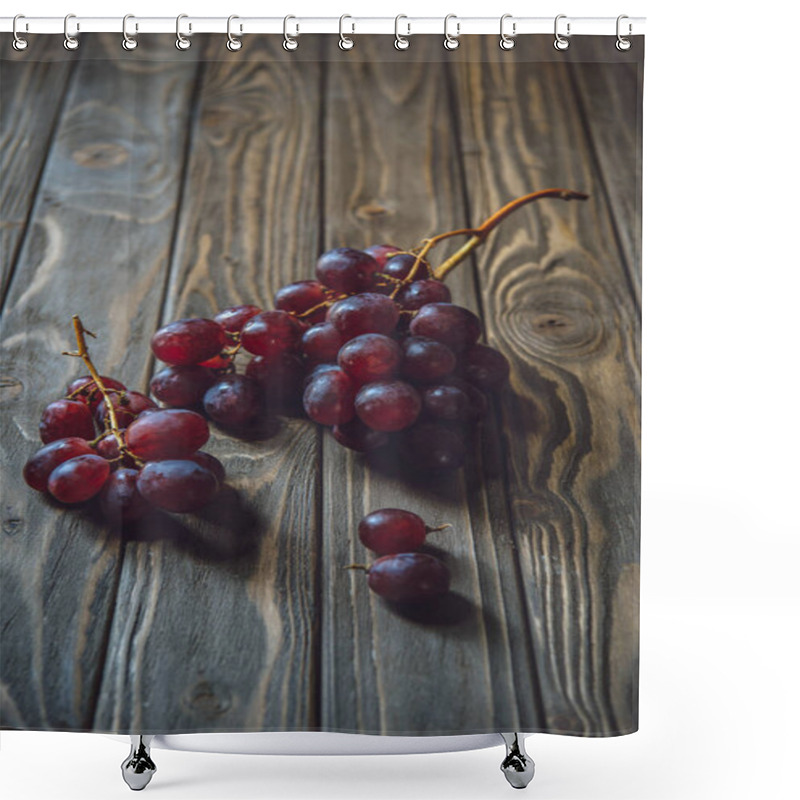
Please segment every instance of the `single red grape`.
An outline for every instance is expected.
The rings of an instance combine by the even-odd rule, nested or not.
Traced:
[[[255,316],[248,321],[242,330],[241,338],[242,346],[250,353],[268,358],[278,358],[284,353],[297,351],[305,328],[292,314],[285,311],[274,310],[263,312]]]
[[[343,370],[339,369],[322,372],[312,380],[305,389],[303,397],[303,406],[307,415],[315,422],[325,425],[332,425],[345,423],[353,419],[355,413],[354,404],[355,388],[353,383]]]
[[[374,430],[365,425],[361,420],[356,417],[348,422],[334,425],[332,429],[332,435],[337,442],[348,449],[363,453],[373,451],[387,444],[389,440],[389,434]]]
[[[119,428],[126,428],[145,411],[159,408],[149,397],[141,393],[133,391],[127,391],[121,394],[115,392],[108,394],[115,411],[117,421]],[[110,425],[107,401],[103,400],[94,413],[99,427],[104,428]]]
[[[215,477],[220,486],[224,483],[226,475],[224,467],[220,461],[212,455],[204,451],[198,451],[187,459],[210,471]]]
[[[345,298],[335,303],[328,312],[328,321],[335,326],[345,340],[348,340],[365,333],[379,333],[387,335],[391,333],[397,325],[399,318],[399,310],[397,304],[387,296],[375,293],[365,293]]]
[[[329,372],[337,372],[341,370],[336,363],[322,363],[314,366],[306,375],[303,382],[303,389],[305,389],[315,378],[324,373]]]
[[[474,344],[480,336],[481,330],[480,322],[477,316],[467,309],[450,303],[433,303],[422,306],[410,324],[410,330],[413,335],[425,336],[444,343],[455,352],[459,353]]]
[[[198,365],[187,365],[183,366],[169,366],[154,375],[150,383],[150,391],[159,400],[168,406],[189,408],[199,406],[202,402],[203,396],[217,378],[210,370]]]
[[[205,418],[193,411],[181,409],[165,409],[152,412],[133,422],[125,432],[126,445],[133,454],[146,461],[162,459],[178,459],[190,456],[202,447],[209,438],[209,428]]]
[[[217,321],[201,318],[191,318],[176,321],[164,326],[156,332],[151,341],[151,348],[156,357],[167,364],[176,365],[198,364],[218,355],[228,342],[224,328]]]
[[[452,350],[444,344],[433,339],[419,336],[408,336],[402,343],[404,357],[401,370],[403,376],[413,381],[424,383],[435,381],[451,373],[456,367],[456,357]]]
[[[325,302],[327,298],[325,287],[320,281],[305,280],[286,285],[278,290],[275,295],[275,308],[296,314],[301,315],[313,308],[319,306]],[[324,321],[327,309],[323,306],[312,314],[303,318],[306,322],[313,324]]]
[[[218,379],[206,392],[203,399],[203,405],[206,412],[211,419],[222,425],[234,427],[239,427],[246,424],[255,418],[262,408],[262,399],[258,384],[254,379],[245,375],[231,374]]]
[[[467,419],[474,420],[482,419],[488,412],[488,401],[485,394],[475,386],[467,381],[455,375],[449,375],[442,379],[442,383],[447,385],[456,387],[462,391],[469,399],[469,405]]]
[[[397,373],[402,359],[402,352],[399,345],[392,339],[382,334],[363,334],[352,339],[343,346],[338,355],[338,364],[357,385],[393,378]]]
[[[70,383],[66,392],[68,399],[86,403],[93,412],[103,399],[102,395],[95,381],[90,374],[79,378]],[[100,376],[104,387],[108,390],[116,390],[122,392],[126,391],[126,386],[120,382],[112,378],[105,376]]]
[[[388,258],[396,253],[400,252],[400,248],[387,244],[377,244],[366,248],[365,252],[374,258],[378,264],[379,268],[382,269]]]
[[[395,280],[390,282],[393,289],[396,285],[395,281],[402,281],[409,277],[417,261],[417,256],[409,253],[403,253],[393,256],[387,260],[381,271],[381,273]],[[430,272],[429,264],[423,259],[414,273],[414,277],[417,279],[427,278]]]
[[[47,488],[51,495],[63,503],[73,504],[87,501],[99,493],[109,476],[110,470],[109,462],[97,455],[88,454],[77,456],[60,464],[51,473],[48,479]]]
[[[195,511],[207,504],[217,491],[218,485],[217,480],[212,472],[194,461],[177,459],[150,462],[140,470],[137,480],[137,487],[141,495],[152,505],[163,510],[176,513],[185,513]]]
[[[463,359],[464,363],[463,374],[468,381],[483,391],[491,392],[499,389],[508,381],[510,370],[509,362],[501,352],[485,345],[475,344],[464,353]]]
[[[139,470],[130,468],[121,468],[110,474],[100,494],[100,501],[104,514],[111,525],[117,527],[123,523],[133,521],[142,517],[150,507],[148,503],[138,490],[137,485]]]
[[[351,248],[344,247],[333,249],[322,254],[317,262],[316,271],[317,280],[337,293],[353,294],[367,291],[374,285],[374,275],[379,269],[378,263],[370,254]]]
[[[243,304],[227,308],[215,315],[214,320],[229,334],[240,333],[247,321],[263,311],[256,305]]]
[[[46,491],[48,479],[52,471],[61,464],[80,455],[93,455],[94,452],[86,440],[78,437],[68,437],[50,442],[36,452],[26,463],[23,469],[23,475],[25,482],[34,489],[41,492]]]
[[[441,471],[458,469],[463,466],[466,456],[466,449],[462,439],[456,432],[442,425],[433,423],[420,423],[412,428],[407,432],[405,441],[409,466],[414,469],[420,469],[428,471]]]
[[[358,528],[359,538],[366,547],[379,555],[386,555],[396,553],[406,553],[418,550],[424,544],[428,530],[423,519],[413,512],[394,508],[386,508],[371,512],[360,521]]]
[[[95,438],[95,429],[90,408],[86,403],[74,400],[61,399],[48,404],[44,410],[39,425],[40,440],[45,444],[56,440],[73,437],[91,440]]]
[[[408,310],[416,310],[433,303],[451,303],[451,293],[446,284],[441,281],[431,278],[416,280],[400,289],[395,299],[402,308]]]
[[[390,432],[399,431],[412,425],[419,415],[421,408],[421,399],[417,389],[402,380],[374,382],[366,385],[358,392],[355,402],[355,410],[361,420],[371,428],[379,431]]]
[[[425,553],[411,552],[383,556],[375,561],[367,571],[369,588],[380,596],[391,602],[413,603],[430,601],[444,594],[449,590],[450,574],[446,564],[433,556]]]
[[[285,353],[279,358],[268,359],[258,356],[251,360],[246,369],[245,374],[257,382],[261,390],[263,400],[268,408],[284,408],[295,405],[301,400],[305,367],[301,358],[295,354]]]
[[[427,388],[422,392],[423,408],[428,416],[447,421],[465,421],[471,417],[471,401],[467,394],[458,387],[450,385],[435,385]]]

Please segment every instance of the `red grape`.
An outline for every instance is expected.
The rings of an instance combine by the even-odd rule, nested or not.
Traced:
[[[395,281],[403,281],[410,275],[417,261],[417,256],[409,253],[401,253],[388,259],[381,270],[382,273]],[[423,259],[413,276],[419,279],[426,278],[429,274],[429,266]],[[396,284],[392,281],[393,288]]]
[[[274,310],[263,312],[255,316],[248,321],[242,330],[241,339],[242,345],[249,353],[269,358],[279,358],[283,353],[292,352],[298,349],[305,327],[295,316],[285,311]]]
[[[209,502],[218,489],[217,479],[211,471],[193,461],[187,460],[165,460],[151,462],[145,465],[139,473],[137,480],[137,487],[141,495],[152,505],[163,510],[176,513],[185,513],[197,510]]]
[[[390,602],[405,602],[409,603],[429,601],[446,593],[449,589],[450,575],[448,568],[442,561],[426,553],[411,552],[383,556],[375,561],[368,570],[368,584],[370,589]]]
[[[396,253],[400,252],[400,248],[387,244],[377,244],[366,248],[365,252],[374,258],[378,264],[379,268],[382,269],[388,258]]]
[[[381,381],[365,385],[357,394],[355,402],[356,413],[365,424],[378,431],[391,432],[402,430],[413,424],[421,411],[421,397],[413,386],[403,381]]]
[[[470,398],[459,387],[448,385],[438,385],[426,388],[422,393],[423,409],[429,416],[447,421],[466,421],[471,415],[471,407]]]
[[[168,406],[177,407],[194,407],[200,405],[205,393],[215,381],[216,377],[210,370],[198,365],[186,365],[184,366],[169,366],[157,373],[150,382],[151,393],[159,400]]]
[[[381,334],[363,334],[352,339],[340,349],[338,356],[338,364],[357,385],[392,378],[397,374],[402,357],[402,352],[399,346],[393,339]]]
[[[156,332],[151,341],[151,348],[156,357],[168,364],[175,365],[199,364],[219,354],[226,344],[227,340],[224,328],[214,320],[199,318],[177,320],[165,326]]]
[[[488,412],[488,401],[485,394],[471,383],[455,375],[451,375],[445,377],[441,382],[447,385],[456,387],[462,391],[469,399],[468,419],[477,420],[483,418]]]
[[[275,295],[275,305],[277,309],[300,315],[325,302],[327,298],[326,290],[322,283],[312,280],[305,280],[286,285],[277,291]],[[324,321],[327,308],[323,307],[303,319],[311,324]]]
[[[214,320],[229,334],[240,333],[246,322],[254,316],[262,312],[262,309],[254,305],[244,304],[227,308],[215,315]]]
[[[77,456],[60,464],[50,474],[47,485],[48,491],[59,501],[70,504],[85,502],[96,495],[102,488],[108,478],[110,471],[110,463],[98,455],[89,454]]]
[[[324,363],[315,365],[308,373],[305,377],[303,383],[303,388],[304,390],[315,378],[324,373],[329,372],[339,372],[340,369],[336,363]]]
[[[110,524],[117,526],[122,523],[133,521],[140,518],[147,512],[149,505],[137,489],[137,481],[140,470],[128,468],[121,468],[112,473],[105,484],[100,495],[101,504],[105,515]]]
[[[209,417],[220,424],[235,427],[245,425],[256,417],[262,408],[262,399],[258,384],[255,380],[245,375],[233,374],[221,378],[206,391],[203,400],[204,408]]]
[[[83,402],[73,400],[61,399],[48,404],[45,408],[39,424],[39,430],[41,441],[46,444],[56,440],[73,437],[91,440],[95,438],[95,429],[90,408]]]
[[[356,417],[348,422],[334,425],[332,429],[332,435],[338,443],[347,448],[359,452],[368,452],[378,449],[389,442],[389,434],[374,430],[365,425],[361,420]]]
[[[313,421],[325,425],[333,425],[349,422],[355,415],[354,402],[355,388],[352,382],[345,372],[339,369],[322,372],[310,382],[306,388],[303,397],[303,405],[306,413]]]
[[[52,471],[61,464],[79,455],[94,455],[93,450],[85,439],[77,437],[69,437],[53,441],[41,448],[28,460],[23,469],[24,480],[34,489],[42,492],[46,491],[48,479]]]
[[[450,348],[438,341],[420,336],[410,336],[402,342],[404,357],[401,369],[403,376],[414,381],[425,383],[434,381],[452,372],[456,366],[456,356]]]
[[[67,395],[68,399],[86,403],[93,412],[103,399],[103,397],[95,381],[90,374],[79,378],[70,383],[67,389]],[[118,381],[112,378],[104,376],[100,376],[104,386],[108,390],[114,389],[124,393],[126,389],[125,385]]]
[[[469,310],[459,306],[447,303],[432,303],[423,306],[418,312],[410,324],[410,330],[413,335],[425,336],[441,342],[450,347],[454,352],[459,353],[476,342],[481,332],[481,326],[478,317]]]
[[[131,467],[135,466],[134,460],[125,454],[120,460],[120,453],[119,444],[116,437],[113,433],[108,433],[97,442],[95,449],[97,453],[108,461],[113,462],[112,466],[118,466]]]
[[[343,344],[343,340],[338,330],[330,323],[326,322],[321,324],[317,324],[307,330],[303,335],[301,345],[302,352],[311,363],[318,363],[335,362],[339,350]]]
[[[283,407],[296,404],[299,400],[302,393],[304,373],[304,365],[300,357],[293,354],[285,353],[280,358],[269,360],[258,356],[253,358],[247,366],[245,373],[250,378],[256,381],[260,387],[264,403],[269,407]]]
[[[446,284],[441,281],[431,278],[414,281],[400,289],[395,299],[401,307],[407,310],[416,310],[433,303],[451,303],[451,293]]]
[[[126,428],[144,411],[157,408],[156,404],[147,396],[135,391],[127,391],[121,394],[115,392],[108,394],[116,414],[117,423],[120,428]],[[95,417],[100,427],[104,428],[110,425],[107,401],[103,400],[95,412]]]
[[[184,458],[191,455],[201,448],[209,438],[209,428],[205,418],[192,411],[181,409],[166,409],[152,412],[133,422],[125,432],[126,445],[133,454],[146,461],[165,459]]]
[[[317,279],[326,286],[336,292],[349,294],[360,293],[368,290],[374,285],[374,274],[379,268],[378,262],[369,254],[352,248],[343,247],[333,249],[322,254],[317,262],[316,271]]]
[[[359,523],[358,532],[361,542],[368,548],[379,555],[386,555],[396,553],[406,553],[418,550],[425,543],[427,528],[422,518],[412,512],[394,508],[387,508],[374,511],[363,518]]]
[[[442,425],[431,423],[420,423],[408,431],[406,435],[407,456],[411,467],[430,471],[451,470],[460,468],[464,463],[466,456],[466,449],[461,437],[452,430]]]
[[[482,390],[490,392],[498,389],[508,381],[510,370],[509,362],[503,354],[493,348],[479,344],[475,344],[464,353],[464,377],[470,382]]]
[[[200,466],[210,471],[215,477],[220,486],[225,482],[225,469],[221,462],[214,456],[204,451],[198,451],[187,459],[196,463]]]
[[[389,297],[374,293],[363,293],[336,302],[330,309],[328,313],[328,321],[333,324],[343,337],[348,340],[365,333],[373,333],[390,334],[395,328],[399,319],[399,310],[397,304]]]

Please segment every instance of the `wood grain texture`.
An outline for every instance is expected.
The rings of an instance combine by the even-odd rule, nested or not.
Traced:
[[[0,655],[3,724],[23,716],[28,729],[91,729],[123,547],[117,534],[78,511],[60,508],[32,492],[22,481],[21,466],[39,445],[38,418],[45,404],[61,394],[66,383],[84,371],[79,364],[59,354],[72,346],[70,314],[81,313],[86,326],[98,334],[97,364],[135,385],[144,378],[148,337],[155,324],[166,268],[169,236],[175,212],[181,156],[185,146],[185,124],[195,71],[194,63],[150,65],[146,70],[123,59],[102,60],[109,47],[119,48],[118,37],[92,36],[83,45],[84,53],[59,122],[0,324],[2,429],[0,443],[3,468],[2,601],[1,609],[3,645]],[[135,116],[119,103],[138,91]]]
[[[215,427],[209,450],[224,462],[230,488],[184,528],[149,529],[147,540],[127,544],[96,725],[100,728],[142,730],[152,732],[307,729],[317,726],[317,630],[316,567],[318,555],[318,433],[308,421],[284,418],[276,435],[260,442],[225,434]],[[187,172],[162,322],[190,316],[211,316],[226,306],[253,302],[269,308],[276,288],[312,273],[319,239],[319,63],[297,70],[275,36],[248,41],[248,60],[232,57],[204,63],[193,115]]]
[[[489,341],[511,359],[513,392],[505,395],[501,410],[515,535],[550,731],[572,733],[628,732],[636,728],[634,693],[636,683],[635,634],[639,516],[639,328],[637,308],[614,229],[613,215],[580,118],[569,75],[576,65],[537,64],[535,69],[519,67],[525,51],[520,47],[502,57],[480,51],[491,45],[470,39],[454,71],[457,96],[462,97],[461,116],[468,193],[478,221],[509,199],[539,188],[563,186],[590,192],[587,203],[542,202],[518,214],[505,233],[490,239],[477,257]],[[635,172],[627,172],[627,185],[635,189]],[[616,124],[630,124],[630,113]]]
[[[323,478],[323,727],[380,733],[473,732],[511,728],[519,724],[518,709],[535,709],[533,672],[520,597],[516,589],[514,558],[500,477],[478,467],[444,480],[394,475],[365,465],[364,459],[345,450],[326,435],[324,443]],[[458,152],[444,65],[425,62],[439,54],[440,42],[422,38],[414,47],[421,49],[413,63],[387,54],[381,39],[360,40],[357,59],[332,55],[326,91],[325,209],[326,247],[348,245],[360,247],[386,240],[407,247],[434,233],[464,226],[466,217]],[[357,541],[357,524],[366,513],[381,507],[398,507],[416,511],[430,524],[450,523],[453,528],[430,538],[453,572],[453,596],[433,619],[402,615],[369,592],[364,574],[342,569],[351,562],[369,563],[371,554]],[[456,301],[480,311],[469,265],[448,280]]]
[[[0,63],[0,186],[0,298],[4,297],[10,275],[27,222],[52,139],[76,60],[66,63],[26,62],[24,53],[14,51],[9,36],[0,36],[0,47],[6,56]]]

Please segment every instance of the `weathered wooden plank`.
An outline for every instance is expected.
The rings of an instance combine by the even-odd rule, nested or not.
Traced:
[[[326,436],[324,442],[322,708],[322,727],[376,733],[460,732],[516,729],[520,707],[536,713],[535,684],[524,611],[516,585],[516,572],[502,485],[485,461],[444,481],[393,476],[370,466]],[[339,56],[331,46],[326,95],[325,186],[326,248],[345,244],[360,247],[386,240],[407,247],[436,232],[462,227],[466,217],[456,135],[439,41],[421,37],[412,54],[394,54],[380,38],[359,37],[357,49]],[[425,622],[399,614],[369,592],[363,573],[344,571],[344,565],[372,560],[356,536],[357,523],[364,514],[381,507],[398,507],[416,511],[431,524],[449,522],[454,528],[431,539],[452,569],[454,596]],[[469,264],[449,279],[455,301],[480,311]]]
[[[636,303],[614,232],[614,216],[582,126],[570,75],[574,64],[526,63],[526,43],[505,54],[492,42],[466,40],[454,69],[458,97],[468,98],[460,107],[468,192],[477,221],[513,197],[547,186],[565,186],[590,192],[587,203],[544,202],[516,214],[505,233],[489,240],[477,257],[490,341],[512,360],[512,392],[505,395],[501,408],[514,525],[549,730],[600,735],[635,731],[639,454],[639,328]],[[620,163],[620,185],[636,186],[633,162]],[[635,107],[615,119],[620,128],[635,124]]]
[[[0,40],[0,127],[0,299],[4,295],[15,256],[22,238],[61,108],[64,96],[77,59],[55,62],[31,60],[29,53],[17,52],[11,46],[10,37],[2,36]]]
[[[127,544],[96,727],[159,731],[307,729],[317,727],[317,641],[319,613],[316,582],[318,552],[318,433],[308,421],[284,418],[278,433],[265,441],[248,441],[215,431],[207,449],[222,460],[240,501],[230,492],[213,503],[213,514],[202,513],[190,531],[150,531],[150,540]],[[273,36],[249,40],[246,53],[219,58],[218,40],[209,43],[217,60],[205,62],[193,124],[187,178],[162,322],[193,315],[209,316],[230,305],[246,302],[271,307],[273,292],[283,284],[312,275],[319,236],[319,62],[298,64]],[[304,38],[306,56],[316,44]]]
[[[26,487],[20,474],[23,463],[38,448],[38,419],[44,404],[59,396],[68,381],[83,371],[78,363],[58,355],[72,346],[70,315],[77,312],[98,337],[94,350],[99,367],[136,387],[145,377],[149,336],[154,326],[164,282],[177,198],[187,118],[195,71],[191,56],[181,62],[136,62],[120,53],[118,37],[94,35],[80,45],[84,53],[58,125],[26,237],[8,293],[0,330],[2,427],[0,452],[3,468],[3,553],[0,575],[3,646],[0,655],[4,721],[34,729],[91,729],[123,548],[118,536],[79,510],[60,509]]]

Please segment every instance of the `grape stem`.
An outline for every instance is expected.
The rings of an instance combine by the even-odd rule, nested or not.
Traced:
[[[117,442],[121,457],[128,454],[139,466],[143,463],[127,449],[121,432],[115,408],[111,400],[111,396],[91,359],[86,342],[86,335],[96,339],[95,334],[85,328],[78,315],[73,315],[72,319],[77,345],[77,351],[64,351],[62,355],[81,358],[88,370],[103,398],[108,412],[108,419],[111,430]]]
[[[344,569],[351,570],[360,570],[365,572],[369,572],[370,568],[366,565],[360,564],[351,564],[344,567]]]
[[[482,244],[490,232],[511,213],[522,206],[539,199],[551,197],[566,200],[586,200],[590,196],[582,192],[560,188],[552,188],[534,192],[511,201],[489,217],[479,227],[472,229],[465,229],[442,234],[427,241],[420,255],[420,260],[436,242],[444,238],[455,235],[472,235],[468,241],[434,271],[434,278],[442,280],[477,247]]]
[[[445,523],[438,526],[432,527],[426,525],[426,532],[429,533],[442,531],[449,528],[453,527],[450,523]]]

